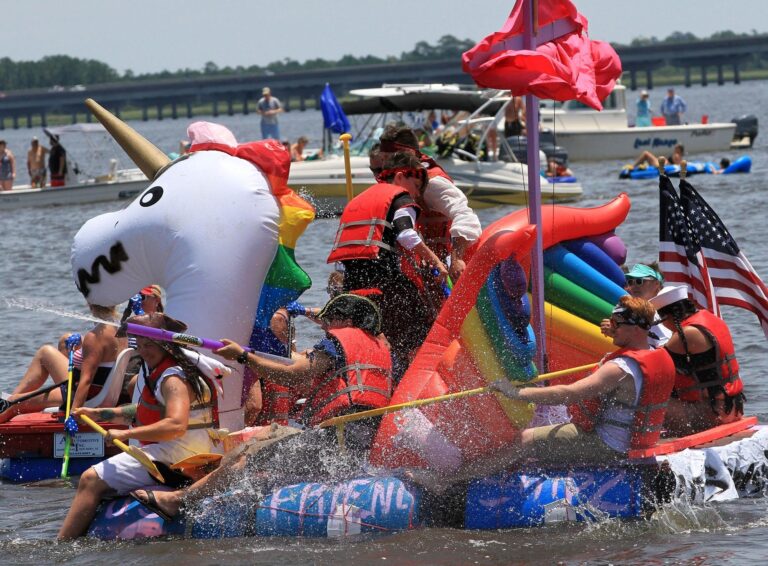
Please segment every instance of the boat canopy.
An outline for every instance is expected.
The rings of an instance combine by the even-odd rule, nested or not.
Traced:
[[[477,91],[457,91],[451,92],[394,92],[390,95],[384,96],[377,96],[360,100],[342,102],[342,108],[347,115],[373,114],[396,112],[408,112],[438,109],[445,110],[457,110],[473,112],[488,102],[488,98]],[[495,114],[505,102],[502,98],[491,103],[485,108],[484,113]]]

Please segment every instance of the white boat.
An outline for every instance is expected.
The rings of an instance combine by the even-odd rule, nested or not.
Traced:
[[[476,116],[499,113],[508,97],[494,99],[493,95],[452,85],[385,85],[381,88],[351,91],[351,94],[361,96],[361,100],[343,104],[347,115],[372,115],[359,130],[366,133],[355,137],[360,138],[386,123],[389,114],[395,114],[398,119],[408,123],[421,116],[423,111],[435,109],[463,110],[472,114],[459,125],[477,129],[479,136],[484,140],[490,127],[496,127],[497,119]],[[524,163],[503,161],[485,161],[458,148],[450,157],[436,158],[437,163],[454,179],[457,186],[469,197],[471,207],[480,208],[498,205],[525,205],[528,201],[528,168]],[[292,163],[289,185],[314,202],[321,212],[339,212],[346,201],[344,162],[340,156],[330,155],[326,159]],[[367,150],[377,134],[368,137],[368,144],[364,138],[351,160],[351,168],[354,194],[358,194],[376,182],[368,167]],[[542,196],[545,201],[564,202],[579,200],[583,191],[578,182],[551,182],[542,176]]]
[[[630,127],[627,112],[627,94],[625,85],[616,85],[612,93],[603,101],[604,109],[599,112],[575,100],[567,101],[561,105],[543,106],[540,111],[541,127],[555,131],[556,144],[567,147],[570,160],[635,159],[643,150],[649,150],[656,154],[671,154],[674,144],[683,144],[688,154],[728,150],[733,139],[736,123],[700,123],[670,126]]]
[[[67,152],[68,166],[67,184],[62,187],[33,188],[29,185],[17,185],[10,191],[0,192],[0,210],[13,210],[25,207],[61,205],[77,205],[133,198],[147,186],[148,181],[145,175],[137,168],[120,169],[117,154],[110,137],[101,124],[74,124],[66,126],[47,128],[46,133],[60,136],[79,133],[88,148],[88,154],[85,161],[74,162],[72,153]]]

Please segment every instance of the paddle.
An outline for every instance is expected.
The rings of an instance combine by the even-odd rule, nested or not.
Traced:
[[[344,133],[339,138],[343,144],[344,160],[345,166],[346,194],[347,202],[351,201],[354,196],[351,170],[350,143],[352,136],[348,133]]]
[[[326,428],[332,426],[343,427],[345,423],[374,417],[408,408],[419,407],[445,401],[453,400],[485,393],[491,392],[490,386],[484,387],[428,398],[411,401],[385,407],[355,413],[332,418],[319,423],[318,428]],[[527,382],[512,382],[521,386],[554,379],[566,375],[594,368],[596,364],[588,364],[580,366],[543,374]]]
[[[145,467],[151,476],[161,483],[165,483],[165,479],[155,464],[146,453],[136,446],[130,446],[121,441],[116,439],[112,439],[112,443],[121,450],[134,458],[144,467]],[[88,425],[94,430],[106,438],[109,432],[103,428],[90,418],[83,414],[77,415],[77,417]]]
[[[21,403],[39,395],[45,394],[63,386],[60,382],[59,384],[54,384],[50,386],[36,390],[11,401],[4,399],[0,399],[0,413],[4,412],[16,404]]]
[[[211,350],[216,350],[224,347],[226,344],[220,341],[204,338],[182,333],[174,333],[167,330],[149,327],[133,323],[125,323],[120,327],[125,329],[125,333],[161,341],[173,342],[179,344],[195,346]],[[244,351],[254,353],[262,357],[275,361],[284,365],[290,365],[294,363],[293,360],[280,356],[258,351],[244,347]]]
[[[80,343],[81,339],[79,334],[73,334],[66,342],[68,350],[68,370],[67,391],[65,409],[65,423],[69,420],[71,407],[73,382],[74,364],[74,350],[76,345]],[[67,480],[71,445],[72,439],[72,435],[65,425],[66,436],[65,443],[64,455],[60,477]]]

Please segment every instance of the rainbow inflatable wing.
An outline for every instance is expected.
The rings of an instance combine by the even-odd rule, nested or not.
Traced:
[[[498,378],[527,381],[538,373],[533,363],[536,347],[529,320],[526,272],[529,268],[535,228],[528,223],[525,209],[499,220],[484,231],[463,276],[447,300],[425,342],[394,393],[392,404],[485,386]],[[596,362],[614,346],[599,332],[599,320],[608,316],[619,295],[623,295],[623,274],[619,266],[626,258],[626,248],[612,231],[625,219],[629,209],[629,197],[622,195],[605,206],[593,209],[582,209],[552,205],[543,208],[546,276],[546,347],[550,371]],[[373,464],[391,467],[426,467],[449,472],[465,462],[484,457],[512,442],[533,417],[534,406],[487,394],[388,415],[383,420],[370,456]]]

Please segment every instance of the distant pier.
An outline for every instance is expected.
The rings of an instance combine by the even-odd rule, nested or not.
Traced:
[[[215,116],[221,115],[248,114],[254,111],[263,87],[268,85],[288,110],[319,106],[319,97],[326,82],[330,83],[339,97],[354,89],[375,87],[385,83],[471,83],[469,77],[462,71],[460,61],[452,60],[332,68],[271,75],[239,75],[87,85],[85,90],[35,90],[6,92],[0,99],[0,128],[32,127],[35,121],[46,127],[49,114],[70,116],[72,122],[93,120],[83,104],[85,98],[93,98],[117,115],[128,108],[138,110],[142,120],[191,118],[196,108],[203,107]],[[730,71],[735,84],[741,81],[740,64],[756,54],[768,53],[768,35],[745,38],[622,48],[618,50],[630,89],[637,89],[641,79],[646,88],[653,88],[653,73],[660,68],[672,66],[683,70],[685,86],[691,86],[696,77],[706,86],[711,76],[719,86],[724,84],[726,71]]]

